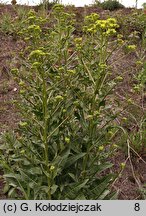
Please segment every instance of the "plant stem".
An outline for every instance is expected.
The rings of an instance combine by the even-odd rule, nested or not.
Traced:
[[[45,160],[47,173],[49,174],[49,162],[48,147],[47,137],[48,125],[47,109],[47,90],[45,77],[44,70],[42,74],[43,76],[42,75],[43,81],[43,120],[44,120],[43,141],[45,149]],[[51,200],[51,190],[50,177],[48,174],[47,178],[48,186],[48,199]]]

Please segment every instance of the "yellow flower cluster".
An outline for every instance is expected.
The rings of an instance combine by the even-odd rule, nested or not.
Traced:
[[[35,14],[37,13],[33,10],[30,10],[28,13],[28,17],[33,16],[37,15]]]
[[[28,28],[28,31],[30,32],[34,31],[33,32],[37,33],[41,33],[42,31],[40,27],[40,26],[33,24],[34,25],[30,25]]]
[[[63,96],[59,95],[58,94],[55,98],[57,100],[61,100],[59,101],[63,100]]]
[[[76,44],[80,44],[82,42],[82,38],[81,37],[79,38],[75,38],[74,40]]]
[[[97,26],[102,29],[105,30],[111,29],[115,29],[119,27],[117,23],[116,19],[112,18],[108,18],[107,20],[97,20],[96,22],[96,26]]]
[[[142,66],[143,64],[143,62],[141,61],[136,61],[136,65]]]
[[[130,52],[131,50],[131,52],[136,50],[136,45],[128,45],[127,48]]]
[[[31,52],[29,56],[29,59],[34,58],[38,58],[42,57],[46,55],[46,53],[45,53],[41,50],[35,50]]]
[[[63,12],[64,10],[64,6],[60,4],[55,4],[53,7],[53,11],[59,13],[59,12]]]
[[[116,34],[116,29],[120,26],[117,23],[116,19],[114,18],[109,18],[106,20],[101,20],[99,19],[99,15],[97,14],[92,14],[88,16],[85,19],[85,23],[86,25],[84,27],[84,31],[94,34],[98,32],[99,32],[99,31],[104,33],[104,35],[109,36]]]
[[[68,145],[70,142],[70,138],[69,137],[65,137],[65,141]]]
[[[74,39],[75,45],[77,50],[81,50],[82,48],[82,37],[78,37],[80,38],[76,38]]]
[[[92,24],[90,23],[94,23],[99,19],[99,15],[96,13],[92,13],[92,14],[85,17],[85,21],[88,25],[88,23]]]

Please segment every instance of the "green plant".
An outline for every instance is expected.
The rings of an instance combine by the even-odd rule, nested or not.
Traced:
[[[16,14],[16,16],[13,15],[9,13],[5,13],[1,16],[0,25],[0,31],[5,34],[10,35],[12,35],[14,39],[17,39],[19,31],[26,26],[24,26],[24,25],[26,17],[26,15],[28,11],[28,9],[24,7],[22,7],[22,8],[18,6],[19,7],[15,7],[14,10]]]
[[[2,14],[1,21],[0,30],[5,33],[11,32],[11,26],[12,18],[10,14],[4,14],[3,16]]]
[[[142,35],[144,31],[146,23],[146,14],[145,14],[141,11],[136,10],[132,10],[130,14],[126,15],[125,16],[124,20],[119,12],[119,14],[117,13],[115,17],[117,20],[120,27],[119,29],[120,33],[124,35],[124,38],[129,40],[131,38],[127,38],[129,37],[129,35],[137,33],[137,39],[141,39],[142,37]]]
[[[93,6],[96,6],[101,7],[101,3],[102,5],[101,0],[95,0],[93,4]]]
[[[104,10],[108,10],[112,11],[124,8],[124,4],[123,6],[118,0],[105,0],[104,2],[100,3],[100,5]]]
[[[145,183],[142,189],[141,188],[141,192],[144,200],[145,198],[146,200],[146,185]]]
[[[38,6],[37,4],[37,8],[39,9],[50,10],[55,4],[59,4],[60,2],[60,0],[51,0],[53,1],[46,0],[42,0],[39,4]]]
[[[118,128],[115,120],[120,113],[113,109],[111,96],[114,88],[119,80],[119,76],[113,80],[111,76],[111,69],[107,62],[112,53],[119,45],[116,39],[111,41],[112,36],[116,37],[116,30],[118,27],[116,20],[112,18],[105,20],[99,20],[98,14],[92,14],[86,17],[83,30],[84,32],[82,38],[78,38],[73,35],[74,27],[74,15],[64,12],[64,7],[60,5],[55,5],[51,14],[48,20],[50,25],[48,29],[43,30],[42,18],[37,16],[34,11],[30,11],[25,22],[25,27],[21,32],[28,44],[27,50],[21,56],[20,61],[22,65],[20,69],[13,69],[12,72],[19,82],[20,90],[20,99],[16,103],[20,111],[21,119],[18,130],[14,132],[3,134],[2,141],[0,159],[0,163],[4,173],[3,177],[6,183],[5,190],[10,198],[31,199],[110,199],[114,196],[110,192],[110,186],[115,177],[113,174],[108,174],[108,170],[113,164],[107,162],[109,157],[113,154],[117,147],[114,143],[114,135]]]

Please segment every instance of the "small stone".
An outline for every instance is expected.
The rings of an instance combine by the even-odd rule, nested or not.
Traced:
[[[13,91],[16,92],[17,90],[17,88],[14,88]]]

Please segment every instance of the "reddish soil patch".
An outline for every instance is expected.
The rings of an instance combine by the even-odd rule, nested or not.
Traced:
[[[8,35],[3,35],[1,32],[0,37],[1,44],[0,49],[0,132],[11,129],[15,128],[15,123],[17,122],[18,116],[13,105],[12,101],[16,98],[17,92],[17,85],[14,81],[11,74],[11,68],[15,67],[15,64],[12,64],[12,58],[16,58],[16,53],[20,51],[23,46],[24,45],[22,41],[16,41],[12,39],[14,38]]]
[[[128,160],[124,169],[120,176],[117,179],[113,185],[113,188],[117,191],[119,192],[118,199],[123,200],[130,200],[145,199],[146,197],[143,196],[140,192],[140,190],[144,185],[146,183],[146,158],[143,158],[144,161],[145,159],[145,162],[141,160],[138,160],[138,157],[133,157],[133,155],[131,155],[132,165],[129,160]],[[121,170],[120,165],[121,163],[125,162],[126,158],[125,154],[122,152],[120,150],[112,160],[112,162],[114,165],[112,171],[116,172]],[[132,169],[134,169],[134,174],[133,176]]]

